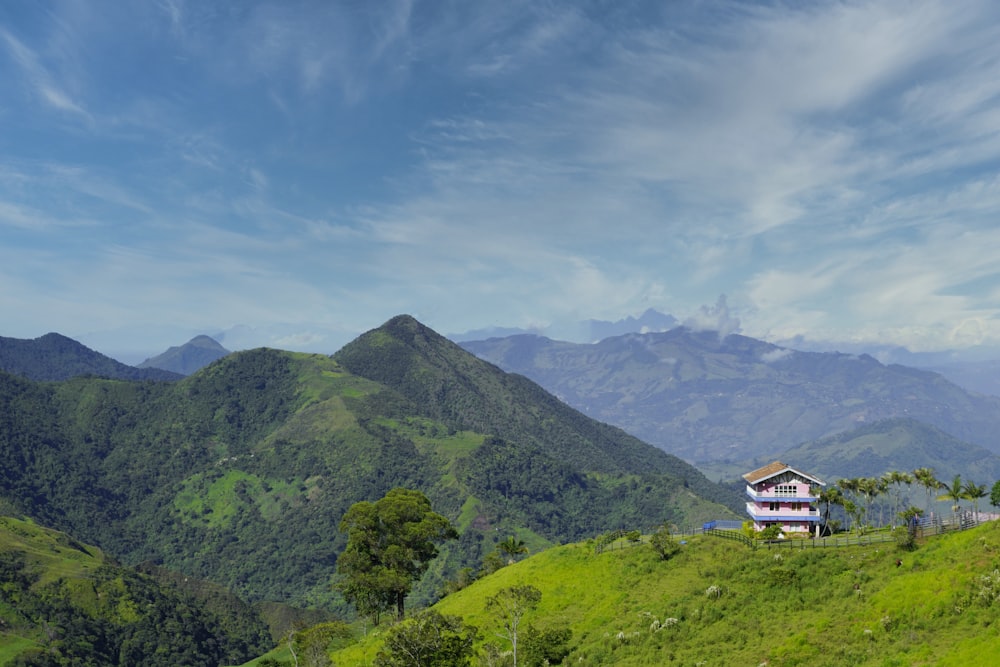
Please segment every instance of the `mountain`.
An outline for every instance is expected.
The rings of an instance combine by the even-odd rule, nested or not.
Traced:
[[[961,475],[962,479],[991,484],[1000,478],[1000,456],[984,448],[964,442],[932,426],[910,418],[895,418],[864,425],[836,435],[802,444],[767,459],[776,458],[815,474],[829,482],[842,478],[876,477],[893,470],[909,472],[918,467],[931,467],[938,479],[949,481],[956,475]],[[739,469],[749,470],[768,462],[763,460],[745,462]]]
[[[631,316],[615,321],[593,319],[571,322],[560,322],[529,328],[495,327],[468,331],[463,333],[449,334],[449,338],[457,342],[473,341],[483,339],[527,334],[544,336],[588,343],[601,340],[608,337],[630,333],[641,333],[666,331],[677,326],[679,322],[674,316],[659,312],[654,309],[648,309],[637,317]]]
[[[579,539],[622,526],[697,525],[708,519],[733,517],[743,503],[736,493],[712,483],[693,467],[621,431],[576,412],[524,377],[510,375],[468,353],[408,316],[400,316],[358,338],[333,357],[260,349],[234,353],[175,383],[138,383],[83,377],[57,383],[38,383],[0,372],[0,461],[0,496],[13,508],[95,544],[129,564],[151,560],[173,570],[219,583],[249,601],[270,600],[333,608],[340,604],[330,585],[346,537],[337,528],[341,516],[356,501],[377,499],[396,486],[422,490],[457,526],[462,538],[445,546],[442,557],[413,597],[432,600],[443,579],[463,566],[476,569],[501,535],[516,535],[536,546]]]
[[[35,339],[21,339],[0,337],[0,370],[37,381],[58,381],[84,375],[90,375],[123,380],[147,380],[168,381],[180,379],[181,375],[156,368],[142,369],[126,365],[97,352],[65,336],[55,333],[50,333]]]
[[[840,433],[863,424],[896,417],[915,417],[960,439],[997,452],[1000,447],[994,436],[1000,426],[1000,398],[971,394],[934,373],[896,365],[883,365],[870,356],[796,351],[735,334],[720,338],[716,332],[695,332],[681,326],[665,333],[632,334],[609,338],[594,344],[566,343],[532,335],[461,343],[463,348],[509,372],[523,374],[585,414],[620,427],[647,442],[692,462],[733,462],[767,456],[806,442]]]
[[[941,363],[926,368],[942,375],[963,388],[982,394],[994,396],[1000,396],[1000,360],[985,360],[987,361]]]
[[[0,516],[0,663],[30,665],[136,665],[161,666],[186,665],[211,667],[242,662],[272,645],[263,620],[245,604],[235,615],[217,605],[215,609],[171,586],[117,564],[96,547],[78,542],[69,536],[11,516]]]
[[[204,335],[199,335],[181,346],[173,346],[161,354],[147,359],[138,365],[138,368],[156,368],[186,376],[231,353],[211,337]]]

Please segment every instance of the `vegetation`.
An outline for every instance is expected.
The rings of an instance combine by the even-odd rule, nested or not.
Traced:
[[[88,348],[76,341],[56,333],[50,333],[35,339],[21,339],[0,337],[0,370],[37,381],[58,381],[80,376],[96,376],[126,380],[145,380],[172,381],[180,379],[181,375],[157,368],[138,368],[124,364]]]
[[[503,664],[490,638],[503,631],[503,619],[487,602],[513,587],[530,584],[540,592],[537,605],[522,616],[518,650],[519,664],[543,664],[528,660],[528,631],[562,631],[565,654],[549,664],[595,665],[745,664],[838,666],[843,665],[988,665],[1000,649],[1000,637],[989,631],[1000,619],[1000,525],[992,522],[971,530],[918,540],[914,551],[899,549],[892,542],[869,546],[810,548],[808,541],[796,542],[801,548],[751,549],[711,536],[687,536],[675,557],[664,561],[653,549],[643,545],[598,554],[591,543],[579,543],[548,549],[482,579],[435,604],[433,610],[479,628],[483,638],[476,644],[480,665]],[[368,664],[386,635],[372,634],[330,655],[339,667]]]
[[[232,354],[175,383],[136,382],[85,377],[44,385],[0,372],[0,505],[8,512],[26,515],[94,544],[128,564],[149,562],[224,586],[250,602],[269,600],[351,614],[352,610],[330,583],[348,537],[330,528],[330,517],[341,518],[356,501],[376,501],[397,486],[421,491],[460,532],[413,586],[407,604],[424,605],[437,599],[445,583],[466,568],[475,573],[504,536],[513,535],[534,550],[556,543],[582,539],[620,526],[685,525],[734,516],[743,503],[736,493],[708,481],[691,466],[619,431],[573,411],[525,379],[509,376],[404,316],[358,339],[334,358],[261,349]]]
[[[238,663],[264,650],[271,644],[262,621],[248,608],[242,609],[237,622],[222,610],[152,578],[111,563],[99,549],[76,542],[66,535],[12,517],[0,517],[0,664],[27,665],[133,666],[216,665]]]
[[[397,621],[404,618],[405,600],[414,582],[420,578],[438,552],[436,544],[444,540],[457,538],[457,533],[446,518],[432,511],[430,501],[420,491],[393,489],[381,499],[373,503],[365,501],[352,505],[341,521],[340,530],[348,535],[347,547],[338,559],[337,572],[343,579],[338,585],[345,597],[361,613],[372,617],[377,626],[382,613],[395,608]]]

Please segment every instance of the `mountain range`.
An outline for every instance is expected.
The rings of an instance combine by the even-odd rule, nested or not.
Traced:
[[[138,368],[124,364],[91,349],[72,339],[57,333],[49,333],[35,339],[23,339],[0,337],[0,370],[38,381],[59,381],[83,375],[90,375],[123,380],[155,380],[162,381],[179,379],[182,375],[159,368]]]
[[[483,362],[410,317],[400,316],[356,339],[333,356],[260,349],[231,354],[183,379],[170,382],[139,382],[90,376],[42,383],[0,372],[0,499],[11,509],[98,546],[128,565],[146,561],[224,585],[248,600],[274,600],[339,608],[330,584],[346,537],[337,530],[338,520],[355,501],[377,499],[396,486],[422,490],[458,527],[462,538],[446,546],[439,564],[414,595],[416,599],[433,599],[443,579],[461,567],[476,568],[502,535],[515,535],[536,546],[583,538],[621,526],[695,525],[712,518],[735,517],[742,504],[736,493],[711,482],[690,465],[615,428],[581,415],[527,379]]]
[[[615,425],[671,453],[697,464],[736,462],[773,457],[793,447],[887,419],[912,418],[935,427],[953,437],[996,453],[1000,450],[995,434],[1000,430],[1000,398],[968,392],[935,373],[893,364],[885,365],[866,355],[796,351],[735,334],[726,336],[679,327],[666,332],[617,336],[592,344],[568,343],[530,335],[462,342],[462,347],[510,372],[525,375],[585,414]]]

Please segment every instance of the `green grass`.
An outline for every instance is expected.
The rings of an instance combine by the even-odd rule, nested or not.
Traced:
[[[447,425],[422,417],[410,417],[403,420],[383,418],[376,420],[379,424],[395,431],[413,442],[421,453],[434,453],[450,461],[470,454],[483,444],[486,436],[472,431],[457,431],[450,434]]]
[[[495,620],[485,611],[485,600],[503,587],[530,582],[544,593],[540,606],[527,620],[541,627],[570,627],[573,633],[567,665],[810,665],[989,665],[1000,651],[1000,575],[986,580],[1000,564],[1000,525],[989,524],[976,529],[929,538],[915,552],[902,552],[892,543],[864,546],[753,551],[736,543],[707,536],[692,536],[671,561],[660,561],[646,544],[596,555],[589,542],[552,548],[505,568],[442,600],[434,607],[442,613],[460,615],[492,639]],[[382,628],[332,656],[338,666],[368,665],[378,649]],[[654,631],[654,619],[662,625],[669,618],[678,619],[669,626]],[[719,596],[708,593],[711,586],[719,587]]]
[[[31,521],[0,516],[0,551],[11,551],[24,553],[29,565],[41,575],[39,583],[44,584],[62,578],[86,577],[105,562],[104,554],[96,547],[80,544],[64,533],[40,527]]]
[[[271,479],[267,480],[241,470],[228,470],[223,473],[212,472],[196,474],[184,481],[181,489],[174,498],[174,507],[184,521],[216,528],[228,525],[236,515],[241,506],[255,505],[266,520],[278,519],[290,506],[299,504],[310,494],[320,481],[317,476],[304,480],[295,479],[287,480]]]

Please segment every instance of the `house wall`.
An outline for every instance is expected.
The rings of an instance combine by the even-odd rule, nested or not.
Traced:
[[[755,530],[763,530],[766,523],[779,523],[785,533],[810,533],[818,520],[818,511],[815,506],[816,497],[812,495],[810,483],[795,475],[786,473],[778,477],[770,479],[752,486],[747,484],[746,492],[753,502],[747,503],[747,511],[754,520]],[[792,510],[790,505],[794,502],[802,503],[800,510]],[[772,511],[769,506],[771,502],[778,502],[778,508]],[[797,516],[802,516],[802,521],[796,521]]]

